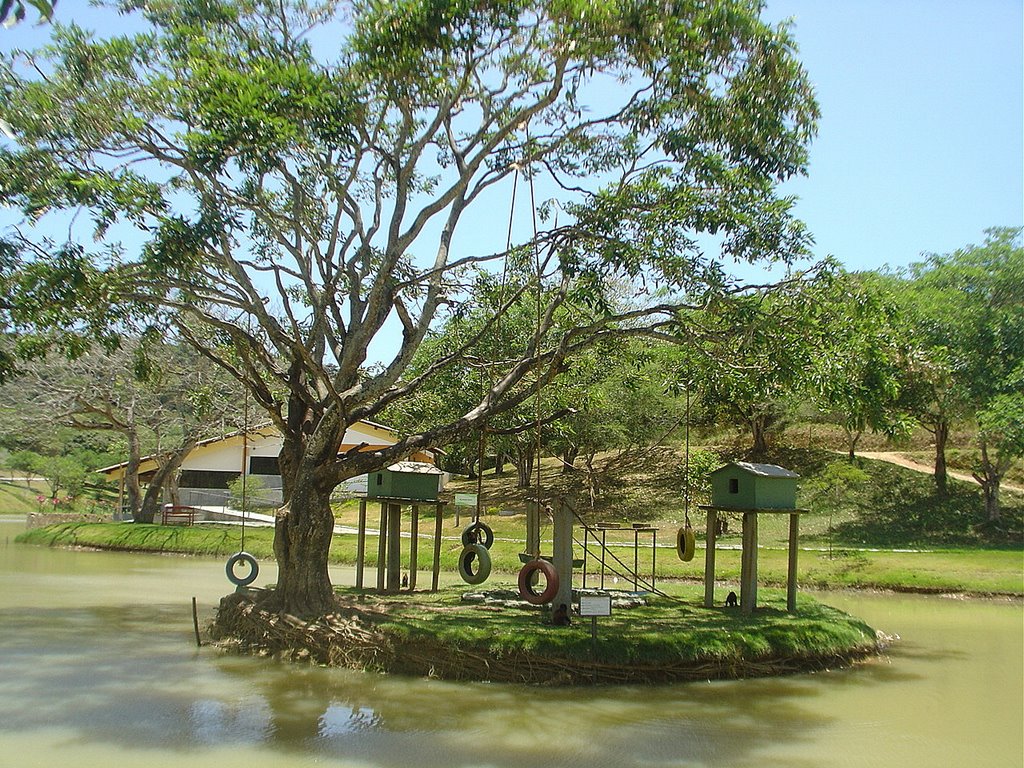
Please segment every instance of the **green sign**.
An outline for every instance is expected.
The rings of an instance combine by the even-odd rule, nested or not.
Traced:
[[[477,494],[465,493],[456,493],[455,495],[454,502],[456,506],[471,506],[475,507],[477,503]]]

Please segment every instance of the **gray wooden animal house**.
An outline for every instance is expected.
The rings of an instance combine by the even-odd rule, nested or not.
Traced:
[[[444,472],[428,462],[401,461],[382,470],[368,473],[366,497],[360,500],[356,562],[356,588],[363,590],[366,540],[367,506],[369,500],[380,502],[380,516],[377,559],[377,591],[397,592],[401,587],[414,591],[416,587],[419,537],[419,508],[422,503],[431,503],[435,508],[434,544],[433,548],[432,591],[438,590],[443,509],[446,502],[438,498]],[[402,552],[401,510],[403,505],[411,505],[411,526],[409,536],[409,570],[406,585],[401,582]]]
[[[367,498],[384,498],[423,501],[435,501],[438,497],[441,476],[445,473],[433,465],[425,462],[403,461],[392,465],[383,470],[370,473],[367,480]]]
[[[742,544],[740,590],[740,607],[742,612],[751,613],[756,606],[757,592],[757,522],[759,513],[788,514],[790,518],[789,533],[789,556],[787,586],[787,607],[790,612],[796,612],[797,564],[799,529],[799,515],[807,511],[795,508],[798,474],[776,465],[741,462],[732,462],[711,473],[712,504],[700,506],[707,514],[705,582],[705,607],[714,606],[715,548],[719,512],[742,512]]]
[[[712,506],[736,509],[784,509],[791,510],[796,508],[796,482],[800,475],[776,465],[741,462],[732,462],[711,473]]]

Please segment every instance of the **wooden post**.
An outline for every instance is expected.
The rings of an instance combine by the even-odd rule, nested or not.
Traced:
[[[418,505],[413,503],[412,507],[411,530],[410,553],[410,566],[408,587],[410,591],[415,591],[418,562],[418,532],[419,526]]]
[[[741,612],[745,614],[751,614],[756,607],[757,595],[757,543],[758,539],[757,526],[757,512],[743,512],[743,518],[742,545],[743,549],[741,561],[741,588],[740,602]]]
[[[567,609],[571,609],[572,599],[572,539],[573,517],[572,512],[566,507],[559,503],[554,510],[554,523],[552,533],[553,538],[552,551],[552,563],[559,577],[559,589],[552,601],[552,611],[557,610],[559,606],[564,604]]]
[[[383,592],[385,587],[386,538],[387,534],[388,512],[388,506],[385,502],[381,502],[377,562],[377,570],[376,587],[379,592]]]
[[[442,533],[442,520],[443,502],[438,502],[435,507],[435,523],[434,542],[432,572],[432,582],[431,591],[435,592],[438,590],[439,582],[440,556]]]
[[[787,610],[791,613],[796,613],[797,588],[797,573],[799,530],[799,513],[791,513],[789,524],[789,550],[787,584]]]
[[[357,590],[363,590],[365,554],[366,524],[366,512],[367,504],[364,497],[359,503],[358,531],[357,536],[356,570],[355,585]]]
[[[401,504],[391,503],[388,510],[387,555],[387,592],[399,592],[401,584]]]
[[[714,607],[715,562],[717,529],[717,511],[710,508],[707,512],[706,544],[705,561],[705,581],[704,606],[708,608]]]

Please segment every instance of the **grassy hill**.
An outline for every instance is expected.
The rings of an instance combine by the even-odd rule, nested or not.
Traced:
[[[1003,492],[1003,520],[996,525],[986,521],[979,487],[951,479],[949,495],[938,497],[931,476],[881,461],[857,458],[851,465],[843,455],[823,449],[783,448],[760,460],[781,465],[800,474],[798,505],[811,511],[801,522],[801,541],[851,547],[1020,546],[1024,540],[1024,495],[1008,491]],[[545,460],[541,471],[544,496],[553,493],[564,497],[586,521],[644,522],[667,528],[682,524],[685,517],[685,460],[679,447],[659,448],[601,455],[594,463],[594,472],[583,469],[563,474],[559,461]],[[721,448],[691,449],[692,480],[689,518],[696,529],[701,527],[703,515],[696,506],[709,500],[706,472],[727,460],[749,458]],[[515,489],[515,474],[496,475],[488,471],[482,481],[483,506],[491,512],[525,509],[527,499],[534,495],[533,489]],[[761,525],[761,543],[769,545],[786,540],[786,519],[766,516]],[[448,489],[454,492],[477,492],[477,480],[454,479]],[[739,537],[739,514],[729,521],[729,536]]]

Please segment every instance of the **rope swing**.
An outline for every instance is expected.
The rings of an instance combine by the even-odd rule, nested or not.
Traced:
[[[240,550],[229,557],[226,566],[226,574],[229,581],[236,586],[237,592],[255,581],[259,573],[259,565],[254,556],[245,551],[246,520],[248,507],[247,500],[247,478],[249,415],[249,392],[248,387],[243,386],[243,414],[241,491],[242,501],[240,537]],[[234,568],[240,564],[244,564],[248,569],[248,573],[238,574]],[[251,315],[247,322],[247,340],[251,339]]]

